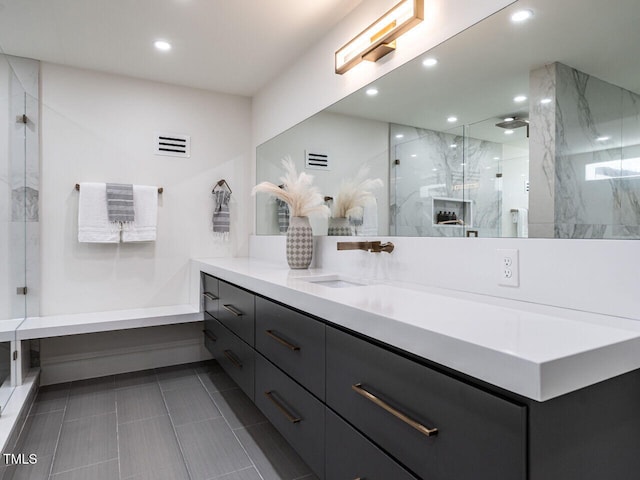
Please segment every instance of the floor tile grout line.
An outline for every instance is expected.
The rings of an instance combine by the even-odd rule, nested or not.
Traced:
[[[117,458],[113,458],[105,460],[98,462],[96,462],[91,464],[79,466],[68,470],[61,471],[51,475],[53,478],[57,475],[63,474],[86,468],[92,467],[114,461]]]
[[[177,434],[176,426],[174,424],[171,414],[169,410],[164,391],[160,388],[160,389],[163,400],[169,419],[176,442],[178,445],[179,450],[189,479],[192,480],[192,477],[189,466],[187,462],[183,447]],[[193,372],[198,379],[197,373],[194,368],[192,368]]]
[[[48,478],[51,478],[53,475],[53,470],[57,452],[59,446],[62,430],[64,426],[65,422],[64,421],[66,417],[68,404],[69,404],[71,388],[73,383],[70,383],[66,398],[65,407],[63,411],[62,421],[60,425],[56,442],[52,456],[51,465],[50,465]]]
[[[115,395],[116,425],[116,447],[117,451],[118,471],[118,479],[122,478],[121,470],[120,453],[120,446],[119,429],[120,425],[118,419],[118,400],[117,389],[114,389]]]
[[[236,439],[248,458],[255,470],[259,474],[260,480],[264,480],[264,478],[259,470],[256,465],[253,459],[249,454],[245,446],[237,435],[235,430],[232,429],[227,419],[220,408],[219,408],[212,395],[206,388],[203,383],[201,378],[198,375],[198,379],[207,393],[211,400],[221,413],[222,417]]]
[[[249,466],[240,469],[233,472],[226,473],[218,476],[207,479],[205,480],[218,480],[223,478],[223,477],[245,471],[246,470],[252,469],[258,473],[259,474],[255,466]]]

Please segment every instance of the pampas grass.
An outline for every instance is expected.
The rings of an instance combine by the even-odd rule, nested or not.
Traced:
[[[376,179],[366,178],[369,172],[368,167],[364,166],[359,171],[355,178],[351,180],[347,180],[342,182],[334,201],[333,210],[333,215],[335,218],[348,217],[357,217],[361,215],[364,205],[370,201],[373,197],[371,190],[382,187],[383,183],[381,179]]]
[[[286,174],[280,178],[284,188],[282,188],[270,182],[263,182],[255,186],[252,191],[253,196],[258,192],[267,193],[287,203],[288,204],[291,216],[304,217],[314,215],[325,217],[329,216],[330,212],[329,208],[323,204],[323,197],[318,188],[312,185],[313,177],[303,172],[298,174],[291,157],[287,156],[282,159],[282,164]]]

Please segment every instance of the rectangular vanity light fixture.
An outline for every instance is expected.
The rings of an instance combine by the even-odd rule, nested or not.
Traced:
[[[376,61],[396,49],[395,40],[424,19],[424,0],[402,0],[390,10],[361,33],[338,50],[335,54],[335,73],[343,74],[363,60]]]

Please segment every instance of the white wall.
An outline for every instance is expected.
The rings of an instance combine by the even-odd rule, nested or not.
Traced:
[[[190,257],[231,256],[245,251],[249,226],[244,213],[251,208],[246,174],[250,163],[250,99],[43,63],[41,68],[42,130],[42,232],[41,262],[42,266],[41,315],[113,310],[188,303],[188,266]],[[78,192],[73,189],[75,184],[84,181],[131,183],[164,186],[164,193],[159,198],[158,223],[158,240],[153,243],[106,245],[77,243]],[[212,187],[219,178],[225,178],[233,189],[231,240],[223,243],[211,233]],[[155,131],[191,134],[192,147],[191,158],[153,156],[153,135]]]

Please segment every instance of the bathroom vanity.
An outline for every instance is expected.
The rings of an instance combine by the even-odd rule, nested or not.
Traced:
[[[634,413],[640,402],[640,329],[619,319],[504,301],[480,302],[475,296],[392,284],[364,284],[320,270],[297,271],[251,259],[193,260],[192,268],[201,278],[202,307],[205,312],[204,344],[238,385],[249,396],[321,479],[345,479],[550,480],[633,479],[640,470],[639,441],[640,417]]]

